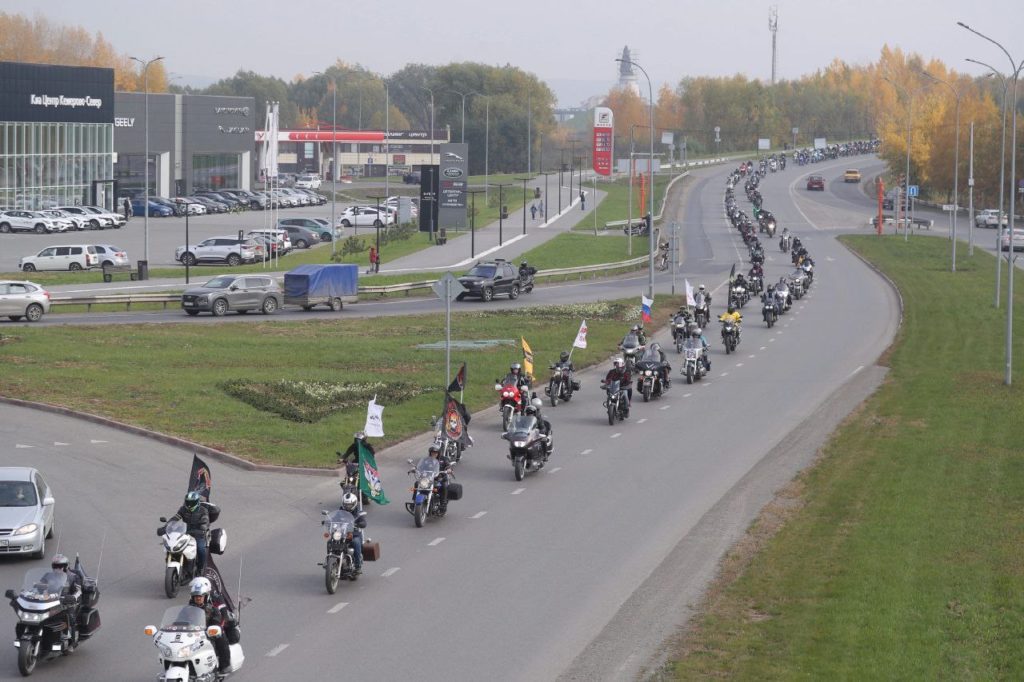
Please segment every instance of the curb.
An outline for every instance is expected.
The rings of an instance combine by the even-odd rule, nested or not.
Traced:
[[[837,239],[836,241],[845,249],[873,271],[885,281],[895,294],[899,305],[899,319],[897,325],[897,332],[902,329],[904,314],[904,302],[900,291],[898,287],[890,277],[860,254],[842,241]],[[893,344],[886,348],[882,355],[889,351],[896,341],[896,337],[894,336]]]

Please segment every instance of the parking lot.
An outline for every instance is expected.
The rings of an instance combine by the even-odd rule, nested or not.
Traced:
[[[72,244],[113,244],[125,250],[133,265],[144,258],[144,217],[134,216],[122,229],[90,230],[46,234],[22,233],[0,234],[0,272],[16,272],[19,258],[35,254],[49,246]],[[189,217],[189,241],[193,243],[214,236],[236,236],[239,230],[247,231],[271,226],[272,214],[267,211],[251,210],[246,212],[193,216]],[[150,268],[175,265],[174,252],[177,247],[185,244],[185,217],[150,218],[149,223]],[[322,206],[280,209],[275,217],[313,217],[331,219],[331,203]],[[338,216],[350,204],[338,202],[336,209]],[[348,229],[345,234],[352,234],[352,230]]]

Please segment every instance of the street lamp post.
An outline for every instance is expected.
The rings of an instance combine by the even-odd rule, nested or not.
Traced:
[[[503,201],[503,189],[507,186],[512,186],[513,183],[497,183],[496,185],[499,190],[499,246],[503,246],[503,222],[505,215]]]
[[[381,199],[386,200],[388,195],[382,196],[367,195],[367,197],[376,201],[376,211],[377,211],[375,223],[376,231],[376,262],[371,264],[371,268],[375,274],[379,272],[379,267],[376,263],[380,262],[381,254],[380,231],[383,222],[381,219]],[[387,217],[390,218],[390,211],[388,211]]]
[[[907,143],[905,169],[905,180],[906,190],[904,198],[905,204],[903,208],[904,212],[904,233],[905,241],[908,241],[908,235],[910,227],[910,217],[909,213],[910,205],[909,189],[911,184],[910,181],[910,164],[912,140],[913,98],[917,94],[917,90],[911,91],[906,90],[887,77],[883,76],[883,79],[893,85],[897,90],[901,91],[907,96],[908,102],[907,135]],[[896,214],[898,222],[899,212],[897,208]]]
[[[548,177],[555,173],[552,171],[542,171],[539,173],[545,177],[545,185],[543,205],[544,207],[544,221],[546,225],[548,218],[548,207],[549,203],[548,196]]]
[[[526,236],[526,214],[527,192],[526,183],[534,179],[533,177],[528,177],[526,178],[517,178],[517,180],[522,181],[523,185],[523,217],[522,234]]]
[[[454,94],[461,96],[461,112],[462,116],[461,121],[461,127],[460,142],[465,143],[465,117],[466,111],[465,107],[466,101],[466,96],[476,94],[472,91],[465,93],[455,90],[449,90]]]
[[[1005,48],[1001,44],[968,26],[962,22],[957,22],[960,26],[997,46],[1006,56],[1010,62],[1013,81],[1012,95],[1011,99],[1013,110],[1012,114],[1011,141],[1011,155],[1009,218],[1007,313],[1006,318],[1005,364],[1004,384],[1008,386],[1012,385],[1012,347],[1014,296],[1013,288],[1014,284],[1014,244],[1016,177],[1016,132],[1017,106],[1017,85],[1021,71],[1024,67],[1024,60],[1018,64]]]
[[[653,176],[654,152],[654,110],[653,89],[650,77],[640,65],[633,61],[619,58],[615,61],[627,63],[641,70],[647,80],[649,88],[650,128],[650,157],[648,169],[649,173],[649,213],[651,224],[648,237],[649,241],[649,267],[648,298],[654,299],[654,259],[655,251],[653,230],[654,188]]]
[[[475,218],[476,214],[475,205],[475,197],[477,194],[484,193],[486,190],[469,190],[467,191],[471,196],[470,222],[471,238],[471,258],[475,258]]]
[[[336,78],[332,78],[332,167],[332,193],[331,216],[331,243],[332,257],[336,251],[336,207],[338,165],[337,142],[337,104],[336,100],[337,88],[337,82]],[[323,75],[326,77],[325,73],[317,71],[313,75]]]
[[[384,78],[383,82],[385,90],[385,137],[384,141],[385,157],[385,194],[390,197],[389,188],[390,164],[389,135],[389,111],[390,107],[389,86],[388,80]]]
[[[949,88],[954,93],[956,104],[956,122],[954,164],[954,187],[953,192],[954,196],[952,218],[952,254],[951,271],[956,273],[957,225],[959,203],[958,184],[959,162],[960,117],[961,92],[950,83],[931,74],[926,71],[921,71],[925,76],[932,80]]]
[[[558,197],[559,215],[562,211],[562,186],[563,180],[564,158],[564,154],[565,148],[559,148],[560,156],[559,168],[558,175],[559,173],[558,190]]]
[[[149,199],[149,142],[148,97],[149,93],[148,82],[148,69],[153,63],[165,59],[161,55],[145,61],[134,56],[129,58],[143,66],[143,70],[145,94],[145,149],[144,172],[144,254],[148,272],[149,254],[148,221],[150,212]]]
[[[431,165],[435,165],[434,150],[434,132],[435,122],[434,117],[435,113],[434,100],[434,94],[432,89],[425,86],[421,86],[422,88],[430,93],[430,112],[431,110],[430,122],[431,158]]]

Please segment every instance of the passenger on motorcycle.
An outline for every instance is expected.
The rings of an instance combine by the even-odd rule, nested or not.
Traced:
[[[710,371],[711,365],[709,354],[709,345],[701,327],[696,327],[691,334],[692,337],[700,340],[702,347],[702,358],[707,370]]]
[[[359,508],[359,501],[357,496],[353,493],[346,493],[343,497],[340,509],[351,513],[355,520],[355,527],[352,534],[352,541],[354,564],[354,568],[356,575],[361,574],[363,559],[362,551],[363,539],[363,535],[362,530],[366,528],[367,522],[367,512],[363,509]]]
[[[647,341],[644,328],[642,323],[638,323],[632,327],[631,332],[637,336],[638,342],[641,346],[646,346]]]
[[[749,275],[750,278],[763,278],[763,269],[761,263],[754,263],[750,270]]]
[[[538,430],[546,438],[545,449],[545,454],[550,456],[552,449],[552,437],[551,439],[552,430],[550,422],[543,416],[542,411],[543,402],[538,398],[534,398],[524,412],[527,415],[536,417],[538,424]]]
[[[666,360],[666,355],[658,343],[652,343],[646,350],[640,362],[647,362],[658,363],[658,369],[661,380],[666,387],[670,387],[670,378],[671,364]]]
[[[197,547],[197,573],[201,573],[206,566],[207,556],[207,534],[209,530],[209,511],[202,503],[201,495],[195,491],[190,491],[185,496],[184,503],[172,518],[185,522],[188,534],[195,539]]]
[[[529,265],[525,260],[520,263],[518,272],[520,280],[526,280],[535,275],[538,270],[534,267]]]
[[[189,605],[200,608],[205,614],[207,627],[214,625],[220,626],[223,631],[220,636],[211,638],[218,660],[218,672],[222,675],[227,674],[231,668],[231,654],[226,632],[228,627],[235,628],[226,605],[222,600],[213,598],[211,581],[204,577],[196,577],[190,585],[190,594]]]
[[[624,360],[620,357],[616,357],[613,361],[613,367],[606,375],[605,379],[601,382],[603,386],[614,381],[619,381],[621,388],[625,389],[627,396],[627,403],[626,416],[628,417],[629,407],[631,403],[632,395],[631,376],[629,371],[625,367]]]

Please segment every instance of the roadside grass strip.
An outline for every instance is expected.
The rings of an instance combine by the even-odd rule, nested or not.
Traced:
[[[729,555],[703,609],[675,651],[674,674],[678,679],[843,679],[850,680],[1023,679],[1024,663],[1020,642],[1024,624],[1024,461],[1020,426],[1024,421],[1024,373],[1017,371],[1012,388],[1003,385],[1005,310],[992,308],[994,258],[986,253],[961,258],[956,273],[949,272],[949,242],[943,239],[854,236],[841,239],[893,279],[905,304],[902,329],[881,361],[892,369],[883,386],[835,432],[815,465],[802,473],[767,508]],[[1014,355],[1024,361],[1024,345],[1017,333]]]

